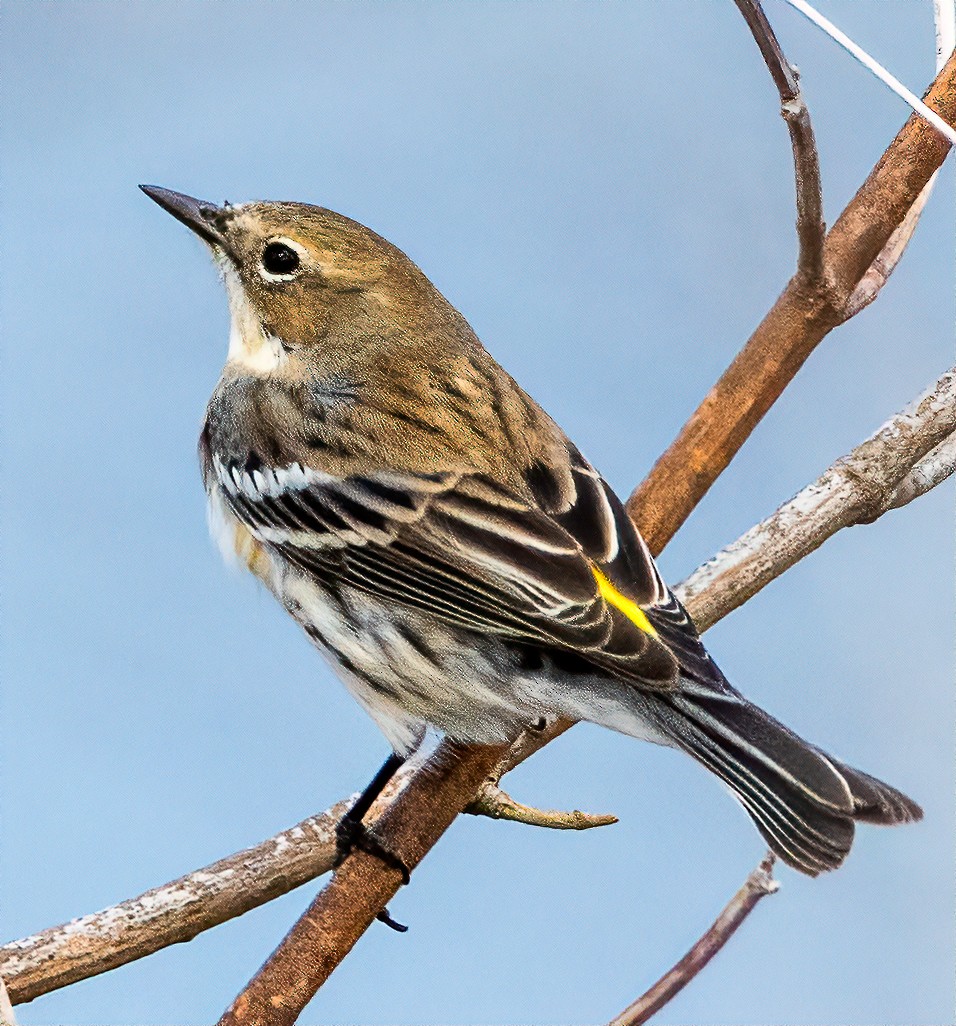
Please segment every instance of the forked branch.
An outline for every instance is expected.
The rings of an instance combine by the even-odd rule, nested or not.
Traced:
[[[653,552],[660,550],[694,509],[821,340],[855,311],[854,293],[918,199],[949,151],[949,142],[917,114],[911,116],[826,237],[823,282],[811,288],[799,273],[792,279],[758,328],[627,503]],[[956,57],[951,55],[926,96],[926,102],[950,123],[956,122]],[[667,504],[654,501],[661,494],[670,497]]]
[[[791,566],[806,557],[840,529],[862,523],[871,523],[889,509],[900,507],[952,474],[956,459],[956,368],[946,372],[922,398],[889,420],[868,439],[836,463],[763,522],[757,524],[689,576],[676,590],[702,631],[731,609],[737,608]]]

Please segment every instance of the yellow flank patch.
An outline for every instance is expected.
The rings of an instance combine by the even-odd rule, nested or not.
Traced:
[[[252,573],[262,581],[266,581],[269,569],[269,560],[263,548],[247,528],[237,523],[235,529],[234,542],[236,554]]]
[[[598,585],[599,592],[603,599],[621,612],[642,631],[653,637],[657,637],[657,632],[639,605],[619,592],[605,575],[596,567],[592,565],[591,569]]]

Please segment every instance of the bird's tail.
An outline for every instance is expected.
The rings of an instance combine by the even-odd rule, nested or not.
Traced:
[[[718,776],[729,787],[753,819],[769,846],[784,862],[811,876],[840,866],[852,846],[855,820],[888,825],[922,819],[922,809],[898,790],[831,757],[806,742],[726,684],[726,691],[709,690],[689,682],[677,695],[655,696],[657,728],[671,743],[683,749]]]

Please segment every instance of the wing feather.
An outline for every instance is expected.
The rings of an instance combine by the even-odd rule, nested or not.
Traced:
[[[300,570],[328,582],[341,582],[424,611],[458,626],[528,644],[574,652],[591,664],[646,689],[673,690],[679,681],[678,665],[668,643],[655,637],[642,617],[629,617],[600,593],[596,568],[631,602],[641,606],[671,596],[614,492],[570,445],[567,466],[556,471],[537,464],[523,496],[480,474],[384,472],[340,478],[296,464],[272,471],[249,470],[216,462],[213,470],[231,509],[260,542],[276,550]],[[648,619],[660,630],[652,609],[646,609]]]

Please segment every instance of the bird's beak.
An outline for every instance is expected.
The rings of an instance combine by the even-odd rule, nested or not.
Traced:
[[[140,189],[160,206],[187,226],[209,244],[222,250],[229,255],[231,251],[227,241],[217,224],[217,220],[223,212],[223,208],[207,201],[199,200],[177,192],[156,186],[148,185],[139,185]]]

